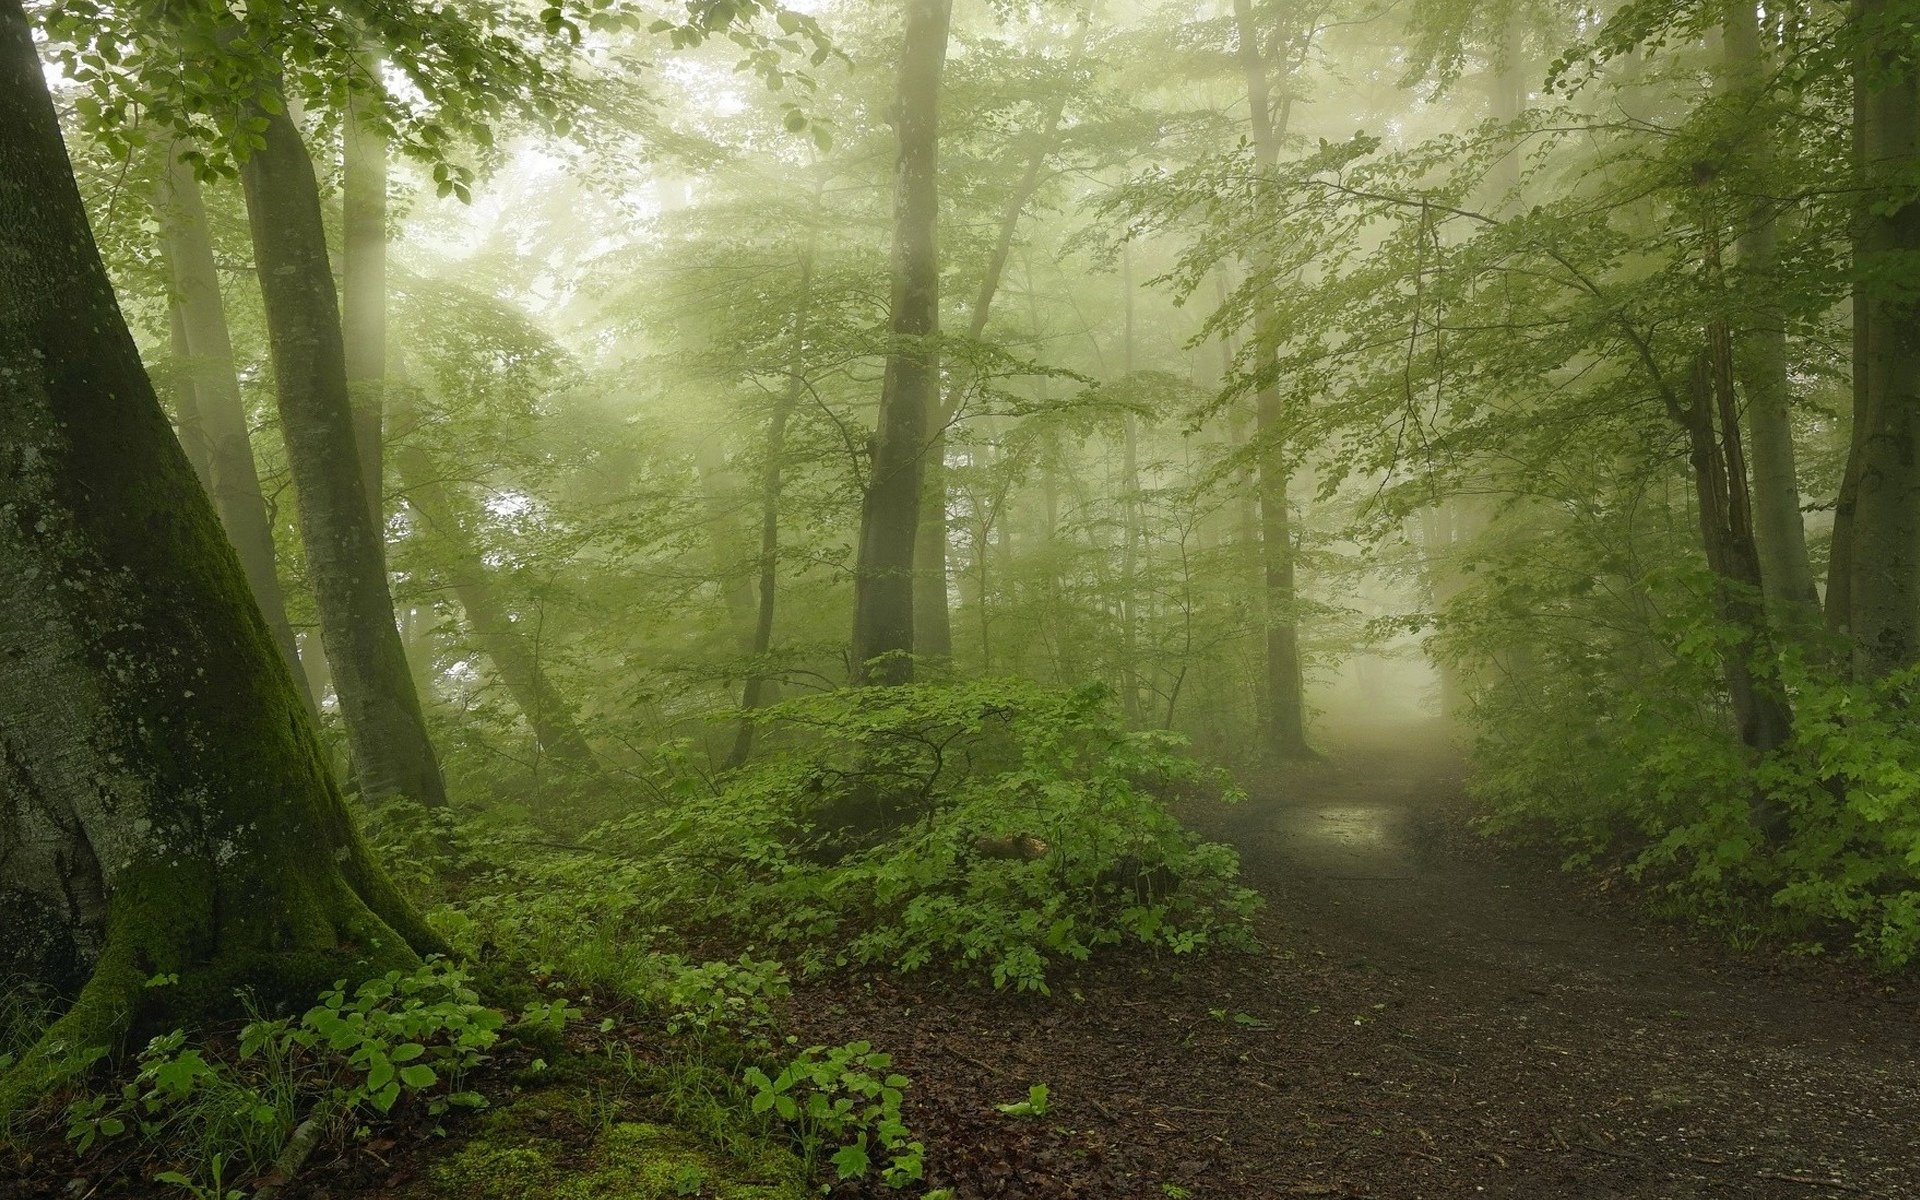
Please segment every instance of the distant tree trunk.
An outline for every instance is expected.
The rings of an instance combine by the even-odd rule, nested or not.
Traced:
[[[1813,617],[1819,601],[1808,553],[1797,478],[1788,377],[1785,312],[1777,299],[1778,230],[1771,200],[1760,200],[1737,241],[1741,265],[1751,281],[1746,291],[1757,298],[1754,326],[1739,334],[1736,357],[1747,393],[1747,418],[1751,432],[1755,529],[1767,597]],[[1769,56],[1762,46],[1757,7],[1742,0],[1728,0],[1723,36],[1730,74],[1736,86],[1750,91],[1761,87]],[[1773,160],[1771,128],[1762,128],[1751,142],[1754,177],[1768,178]]]
[[[933,430],[926,459],[926,495],[916,541],[915,606],[916,652],[923,658],[939,661],[952,658],[952,627],[948,593],[949,557],[947,521],[948,474],[945,463],[945,430],[957,416],[971,382],[968,371],[956,370],[943,398],[935,389],[936,405],[929,418]],[[1008,264],[1021,216],[1041,184],[1048,158],[1058,150],[1067,97],[1064,91],[1049,107],[1033,139],[1032,153],[1001,214],[996,239],[971,310],[967,336],[972,343],[983,339],[994,301]],[[1084,15],[1070,61],[1078,63],[1089,29]]]
[[[898,89],[892,118],[899,144],[895,179],[890,330],[895,340],[887,359],[872,457],[871,477],[865,491],[854,584],[854,620],[850,647],[855,682],[904,683],[913,680],[914,612],[913,604],[914,550],[922,500],[928,414],[933,410],[938,388],[938,277],[937,226],[938,104],[951,16],[951,0],[908,0]]]
[[[404,796],[428,805],[445,803],[444,787],[397,629],[378,528],[372,520],[355,439],[339,311],[325,244],[320,201],[311,161],[296,127],[285,114],[254,111],[265,124],[265,145],[247,158],[241,170],[266,314],[281,419],[325,648],[361,789],[370,797]]]
[[[1290,479],[1280,428],[1284,417],[1277,381],[1263,384],[1256,394],[1257,484],[1260,512],[1260,539],[1265,599],[1264,725],[1268,751],[1282,758],[1310,756],[1305,729],[1304,684],[1295,611],[1297,591],[1288,495]],[[1274,122],[1269,83],[1251,0],[1234,0],[1239,50],[1251,110],[1256,163],[1263,175],[1277,169],[1282,128]],[[1264,367],[1271,369],[1278,331],[1270,299],[1257,300],[1255,339]],[[1271,263],[1255,262],[1255,277],[1270,280]]]
[[[1916,410],[1920,408],[1920,306],[1905,283],[1869,280],[1855,315],[1865,320],[1864,355],[1854,369],[1865,376],[1865,428],[1856,445],[1851,543],[1851,630],[1857,675],[1873,679],[1920,660],[1920,459],[1916,459]],[[1905,7],[1888,0],[1854,0],[1855,31],[1868,39],[1861,59],[1865,85],[1860,91],[1863,161],[1868,189],[1901,197],[1890,212],[1877,204],[1862,215],[1855,257],[1869,276],[1920,254],[1920,202],[1910,197],[1908,184],[1920,155],[1920,98]]]
[[[70,1008],[0,1081],[0,1123],[86,1067],[85,1048],[113,1046],[137,1020],[180,1021],[183,1007],[273,979],[300,995],[334,977],[407,964],[420,952],[443,949],[370,859],[322,762],[311,723],[214,511],[170,429],[123,320],[90,230],[20,0],[0,3],[0,314],[0,428],[7,430],[0,496],[0,802],[0,974],[81,989]],[[147,988],[157,973],[179,973],[184,987]]]
[[[195,440],[201,447],[209,495],[239,557],[253,594],[278,648],[311,712],[317,712],[314,698],[307,692],[277,570],[273,531],[252,451],[248,419],[239,385],[208,222],[198,182],[191,168],[170,151],[157,213],[171,276],[185,358],[180,364],[183,385],[191,390],[196,421]]]
[[[1122,457],[1120,487],[1122,510],[1122,539],[1120,595],[1122,704],[1123,712],[1131,723],[1140,723],[1145,715],[1142,705],[1138,651],[1138,551],[1141,539],[1137,421],[1132,410],[1122,413]],[[1123,324],[1122,341],[1123,377],[1130,380],[1135,371],[1135,290],[1132,275],[1130,242],[1121,246],[1121,280],[1123,295]]]
[[[350,88],[343,128],[342,218],[343,222],[342,325],[356,449],[361,465],[366,501],[376,531],[385,529],[383,423],[387,349],[386,295],[388,147],[364,94]],[[356,67],[378,84],[382,63],[378,53],[368,50],[355,57]]]
[[[1732,338],[1724,323],[1716,322],[1708,328],[1706,350],[1696,362],[1686,405],[1674,414],[1687,431],[1702,543],[1714,581],[1714,601],[1717,619],[1742,635],[1722,652],[1723,673],[1742,742],[1759,756],[1783,746],[1791,733],[1792,711],[1780,681],[1756,674],[1752,665],[1766,645],[1767,625],[1759,603],[1763,578],[1753,525],[1752,506],[1735,394]],[[1777,834],[1781,815],[1764,794],[1756,793],[1752,812],[1757,827]]]
[[[426,531],[442,546],[441,559],[447,563],[446,583],[467,618],[474,646],[487,656],[512,700],[526,719],[542,754],[575,771],[594,771],[596,765],[592,750],[573,718],[570,707],[552,684],[536,644],[513,618],[497,592],[474,532],[475,516],[446,483],[425,447],[400,435],[415,428],[416,419],[402,378],[396,378],[385,391],[397,443],[394,460],[407,502],[419,516]]]
[[[805,390],[804,366],[812,315],[816,240],[811,231],[801,258],[798,298],[795,309],[788,382],[768,419],[761,479],[757,604],[751,649],[755,661],[743,685],[741,708],[750,714],[768,703],[775,684],[761,665],[771,648],[776,614],[779,546],[779,508],[784,485],[786,428]],[[756,727],[750,715],[739,722],[729,764],[742,766],[751,755]]]
[[[747,569],[746,539],[739,520],[744,491],[719,445],[706,439],[697,448],[695,465],[707,521],[713,575],[720,589],[731,632],[737,636],[737,646],[744,651],[751,646],[755,612],[752,582]]]
[[[191,352],[187,338],[182,300],[176,287],[169,296],[168,303],[171,360],[166,389],[172,399],[177,437],[202,487],[211,495],[213,490],[211,448],[199,411],[199,405],[191,372]]]

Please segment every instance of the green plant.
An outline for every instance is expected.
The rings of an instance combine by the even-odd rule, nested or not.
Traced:
[[[245,1194],[240,1188],[229,1188],[225,1186],[226,1155],[215,1151],[208,1160],[209,1183],[203,1185],[194,1179],[178,1171],[168,1171],[155,1174],[154,1181],[184,1190],[196,1200],[243,1200]]]
[[[1048,1113],[1050,1105],[1048,1084],[1038,1083],[1029,1087],[1027,1098],[1021,1101],[999,1104],[995,1106],[998,1111],[1006,1115],[1023,1117],[1041,1117]]]
[[[464,1075],[484,1060],[504,1020],[499,1013],[478,1003],[463,971],[436,959],[410,972],[396,972],[362,983],[349,995],[343,981],[328,989],[299,1020],[254,1018],[243,1029],[230,1057],[213,1057],[179,1029],[156,1037],[139,1053],[132,1077],[113,1090],[78,1096],[66,1110],[66,1138],[83,1155],[103,1141],[131,1134],[171,1155],[210,1163],[211,1189],[195,1194],[224,1197],[221,1180],[237,1166],[254,1175],[267,1170],[285,1146],[303,1112],[311,1119],[340,1120],[364,1109],[385,1113],[408,1094],[422,1097],[430,1113],[485,1105],[481,1095],[461,1088]],[[565,1006],[549,1006],[541,1016],[550,1021],[565,1016]]]
[[[536,870],[535,886],[550,893],[616,884],[626,925],[714,928],[786,946],[804,969],[872,962],[910,971],[936,963],[985,972],[995,985],[1045,992],[1048,965],[1060,959],[1086,959],[1100,947],[1131,941],[1179,953],[1251,943],[1248,920],[1258,898],[1235,882],[1237,859],[1230,847],[1196,841],[1167,811],[1161,795],[1202,775],[1172,734],[1127,731],[1101,687],[1061,691],[1014,679],[808,695],[755,713],[776,751],[709,791],[682,786],[663,809],[608,824],[587,839],[607,860],[556,862]]]
[[[743,1073],[754,1113],[774,1115],[789,1125],[809,1166],[829,1147],[835,1147],[828,1158],[840,1179],[858,1178],[872,1169],[876,1153],[887,1156],[881,1175],[889,1186],[900,1187],[924,1177],[924,1145],[913,1139],[901,1115],[902,1092],[909,1084],[907,1077],[890,1071],[892,1059],[862,1040],[835,1047],[809,1046],[772,1077],[756,1066]]]

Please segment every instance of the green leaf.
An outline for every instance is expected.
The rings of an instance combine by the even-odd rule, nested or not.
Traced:
[[[430,1087],[437,1082],[438,1076],[432,1067],[422,1064],[404,1066],[399,1072],[399,1078],[406,1087],[416,1090],[420,1090]]]

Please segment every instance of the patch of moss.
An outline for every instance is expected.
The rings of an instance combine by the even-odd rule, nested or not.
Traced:
[[[792,1156],[773,1150],[745,1163],[715,1151],[684,1131],[644,1122],[619,1122],[592,1134],[576,1122],[587,1101],[557,1088],[529,1095],[491,1115],[476,1138],[429,1170],[426,1185],[414,1193],[414,1200],[454,1195],[466,1200],[674,1200],[680,1196],[712,1200],[801,1200],[809,1195],[801,1166]],[[583,1133],[586,1145],[578,1146],[565,1136],[564,1127]]]

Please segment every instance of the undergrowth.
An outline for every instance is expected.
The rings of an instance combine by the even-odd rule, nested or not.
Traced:
[[[1613,865],[1652,889],[1669,912],[1717,926],[1745,945],[1768,939],[1809,953],[1847,944],[1880,968],[1899,969],[1920,957],[1920,728],[1910,715],[1920,694],[1920,671],[1910,670],[1867,684],[1846,677],[1843,648],[1826,646],[1814,634],[1782,639],[1751,662],[1757,678],[1790,696],[1795,718],[1787,743],[1765,756],[1748,751],[1734,731],[1721,684],[1722,656],[1740,635],[1706,615],[1686,591],[1671,589],[1653,664],[1621,687],[1616,663],[1590,653],[1558,655],[1548,668],[1488,689],[1476,717],[1482,729],[1474,787],[1491,808],[1485,825],[1498,834],[1547,838],[1567,848],[1570,866]],[[1781,812],[1780,829],[1771,837],[1753,818],[1757,801]]]

